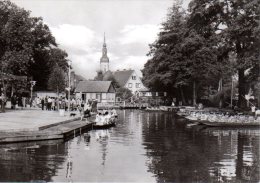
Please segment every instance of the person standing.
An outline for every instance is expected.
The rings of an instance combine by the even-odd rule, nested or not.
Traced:
[[[51,97],[48,97],[48,108],[49,112],[51,109],[52,101]]]
[[[14,94],[11,98],[11,109],[15,109],[16,103],[16,96]]]
[[[45,101],[43,97],[41,100],[41,107],[43,111],[44,109],[44,107]]]

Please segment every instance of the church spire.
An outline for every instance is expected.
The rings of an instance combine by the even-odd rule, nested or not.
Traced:
[[[102,51],[102,57],[100,59],[100,70],[104,73],[108,71],[109,69],[109,59],[107,55],[107,49],[106,42],[105,31],[104,33],[104,39]]]
[[[105,32],[104,33],[104,38],[103,47],[106,47],[106,43]]]

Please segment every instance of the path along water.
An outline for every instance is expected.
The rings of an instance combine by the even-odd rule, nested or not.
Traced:
[[[259,147],[260,137],[259,129],[252,128],[242,129],[227,129],[195,127],[191,128],[187,128],[183,119],[178,119],[173,113],[151,112],[147,112],[136,110],[126,110],[124,111],[118,111],[120,119],[116,127],[108,130],[94,130],[71,139],[65,142],[61,140],[57,141],[48,141],[0,145],[0,181],[37,181],[42,180],[46,181],[101,182],[161,182],[163,181],[172,182],[260,182],[259,174],[260,172]]]

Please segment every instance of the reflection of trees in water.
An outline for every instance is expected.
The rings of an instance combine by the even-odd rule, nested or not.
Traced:
[[[189,182],[198,181],[208,182],[217,181],[215,182],[227,181],[236,182],[236,180],[248,180],[259,181],[259,137],[252,134],[238,135],[237,130],[221,131],[214,130],[206,132],[201,131],[197,131],[193,129],[187,129],[183,126],[179,125],[172,121],[173,116],[165,113],[146,113],[143,117],[147,119],[149,115],[149,122],[143,122],[143,129],[144,145],[146,149],[148,158],[147,162],[149,170],[155,174],[159,181]],[[246,164],[245,159],[241,157],[243,153],[243,157],[247,153],[247,161],[252,161],[251,164]]]
[[[248,138],[245,134],[238,133],[238,144],[237,146],[238,152],[237,156],[236,173],[239,179],[245,180],[248,181],[253,181],[260,180],[260,176],[259,172],[260,168],[259,169],[260,164],[259,159],[259,142],[255,138],[251,137]]]
[[[65,144],[60,141],[42,141],[44,142],[21,143],[17,144],[3,145],[0,146],[0,177],[0,181],[27,181],[38,180],[51,181],[51,177],[55,175],[58,170],[65,160],[66,155],[66,151]]]

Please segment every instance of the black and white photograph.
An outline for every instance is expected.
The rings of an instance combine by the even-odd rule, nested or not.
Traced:
[[[260,183],[260,0],[0,0],[0,182],[34,182],[135,183]]]

